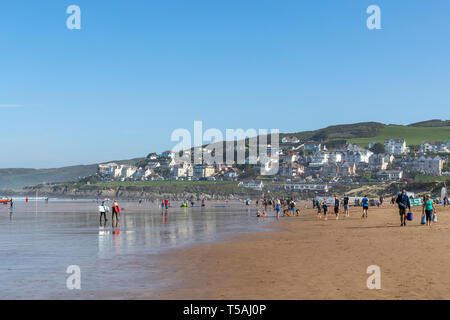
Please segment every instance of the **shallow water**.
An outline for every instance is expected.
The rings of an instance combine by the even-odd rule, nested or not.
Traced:
[[[158,205],[150,203],[119,203],[123,209],[118,228],[112,228],[110,212],[106,225],[100,225],[96,201],[51,201],[47,203],[42,201],[16,202],[12,211],[5,205],[0,205],[0,299],[35,299],[58,298],[64,299],[105,298],[121,298],[126,296],[126,292],[137,294],[140,290],[155,289],[152,279],[157,279],[159,271],[156,253],[169,249],[223,239],[227,234],[251,231],[263,231],[262,227],[274,219],[259,219],[255,217],[255,208],[248,209],[240,203],[232,202],[227,204],[209,202],[206,207],[178,208],[179,202],[174,203],[175,207],[169,209],[167,215]],[[71,275],[65,272],[70,265],[79,266],[81,271],[81,290],[68,290],[65,281]]]

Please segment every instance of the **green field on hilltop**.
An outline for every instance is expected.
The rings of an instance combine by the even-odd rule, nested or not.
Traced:
[[[425,141],[446,141],[450,140],[450,126],[444,127],[417,127],[407,126],[391,125],[387,125],[379,131],[375,137],[367,138],[357,138],[349,139],[347,143],[353,143],[358,144],[364,147],[368,146],[370,142],[378,142],[383,144],[385,139],[394,138],[405,138],[407,145],[419,145]]]
[[[450,180],[450,178],[446,176],[438,176],[422,175],[418,175],[412,180],[415,182],[421,182],[425,183],[436,182],[445,182],[449,180]]]

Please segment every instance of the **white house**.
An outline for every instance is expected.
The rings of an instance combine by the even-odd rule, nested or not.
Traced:
[[[319,143],[312,143],[308,144],[305,144],[304,149],[305,151],[309,151],[315,153],[316,153],[322,150],[322,145]]]
[[[193,174],[195,177],[204,178],[213,176],[215,174],[215,170],[214,166],[202,165],[195,165],[193,169]]]
[[[98,173],[99,174],[107,176],[114,176],[114,173],[116,169],[120,167],[118,164],[114,163],[108,163],[106,164],[99,164],[98,167],[97,171]]]
[[[403,178],[403,171],[399,170],[386,170],[382,171],[379,171],[377,175],[380,179],[385,180],[393,181],[397,181]]]
[[[442,173],[443,166],[444,162],[441,158],[437,156],[433,158],[431,157],[425,157],[423,156],[421,157],[413,160],[411,164],[411,169],[417,171],[427,174],[437,175],[441,175]]]
[[[160,162],[148,162],[146,166],[146,168],[149,167],[147,168],[153,169],[157,168],[161,166]]]
[[[298,176],[304,174],[305,170],[305,168],[303,165],[295,163],[290,163],[286,165],[285,165],[280,168],[279,169],[279,175],[282,176],[286,176],[293,177]]]
[[[175,156],[175,152],[168,150],[165,151],[160,154],[161,159],[162,158],[174,158]]]
[[[286,190],[305,191],[319,191],[328,192],[330,188],[331,187],[327,185],[313,184],[284,184],[283,187]]]
[[[194,174],[193,167],[188,163],[184,163],[175,166],[171,168],[172,175],[177,178],[184,177],[192,177]]]
[[[385,145],[385,149],[386,153],[388,153],[396,155],[406,154],[408,151],[408,149],[406,145],[406,141],[403,139],[386,139],[384,143]]]
[[[369,165],[372,169],[385,170],[387,169],[390,164],[394,161],[395,157],[391,154],[372,154],[369,159]]]
[[[343,161],[342,154],[338,152],[319,151],[321,152],[319,152],[315,153],[312,160],[309,165],[311,167],[320,167],[326,164],[331,163],[337,163]]]
[[[448,153],[450,150],[450,141],[446,142],[423,142],[421,145],[421,151],[424,152],[435,152]]]

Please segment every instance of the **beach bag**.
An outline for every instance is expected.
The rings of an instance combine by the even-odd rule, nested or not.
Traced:
[[[433,222],[437,222],[437,215],[435,214],[433,214]]]
[[[412,221],[413,219],[413,215],[411,211],[410,210],[407,214],[407,219],[408,221]]]
[[[426,217],[427,216],[423,215],[421,220],[421,224],[423,225],[426,224]]]

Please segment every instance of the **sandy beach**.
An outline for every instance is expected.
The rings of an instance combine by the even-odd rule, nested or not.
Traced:
[[[360,208],[352,208],[350,217],[336,220],[332,214],[328,221],[319,220],[314,209],[303,209],[302,217],[288,217],[275,221],[267,228],[272,232],[262,232],[234,235],[225,241],[172,250],[159,256],[162,260],[161,267],[165,270],[159,284],[165,288],[147,292],[130,298],[149,299],[450,299],[450,246],[449,242],[450,210],[438,207],[438,221],[431,228],[420,225],[421,208],[414,208],[414,221],[401,228],[397,209],[389,204],[381,208],[370,208],[368,220],[361,219]],[[369,275],[365,272],[370,264],[381,267],[381,290],[369,290],[365,284]]]

